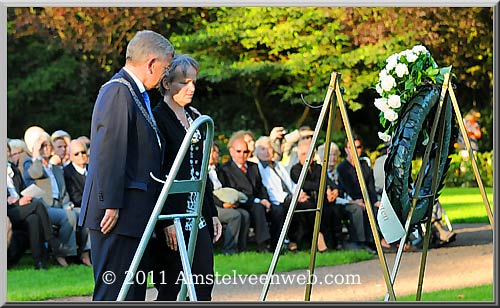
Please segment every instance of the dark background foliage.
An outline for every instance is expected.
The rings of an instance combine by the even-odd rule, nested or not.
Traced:
[[[201,68],[194,105],[204,113],[214,117],[217,135],[229,136],[231,132],[241,129],[251,129],[257,136],[268,133],[273,126],[284,126],[291,130],[302,125],[316,126],[320,109],[307,108],[302,102],[301,95],[312,105],[322,105],[332,70],[341,73],[344,100],[349,107],[349,119],[354,130],[363,136],[368,147],[374,149],[380,142],[376,133],[382,129],[378,121],[378,111],[372,104],[377,95],[373,88],[383,61],[390,55],[421,43],[427,46],[440,66],[453,65],[457,97],[463,114],[473,107],[481,112],[480,122],[483,132],[480,150],[492,149],[493,120],[492,115],[493,93],[493,12],[491,8],[362,8],[154,8],[8,8],[8,138],[22,138],[25,129],[32,125],[43,126],[49,133],[62,128],[74,136],[89,135],[92,110],[98,90],[123,64],[126,44],[137,30],[151,29],[163,34],[171,40],[178,52],[190,54],[200,61]],[[343,143],[344,134],[338,111],[335,121],[335,140]],[[153,103],[161,100],[157,92],[150,90]]]

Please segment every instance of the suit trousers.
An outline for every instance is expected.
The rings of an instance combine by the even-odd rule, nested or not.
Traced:
[[[117,234],[104,234],[97,230],[90,229],[91,249],[91,257],[93,265],[95,286],[94,285],[93,301],[115,301],[117,298],[131,263],[140,241],[140,238],[131,237]],[[125,299],[127,301],[145,301],[147,282],[147,275],[150,270],[150,255],[148,246],[145,250],[143,257],[134,276],[135,277]],[[145,274],[145,282],[143,279]]]
[[[35,263],[36,264],[41,261],[46,262],[47,256],[46,246],[43,244],[49,242],[52,236],[52,229],[47,211],[42,203],[34,199],[31,203],[21,206],[12,207],[7,210],[7,214],[11,220],[14,227],[19,226],[28,232],[31,253]]]
[[[53,247],[55,255],[64,257],[69,256],[77,256],[76,231],[77,217],[75,212],[71,210],[62,208],[54,207],[47,207],[47,210],[51,223],[59,227],[58,234],[58,238],[60,242],[60,247]]]
[[[223,234],[224,240],[222,251],[224,253],[231,254],[246,250],[250,221],[250,214],[245,209],[239,208],[227,208],[217,207],[218,216],[221,223],[226,224],[226,227]]]

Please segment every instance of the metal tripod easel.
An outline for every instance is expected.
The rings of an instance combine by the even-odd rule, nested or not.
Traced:
[[[340,74],[336,72],[332,72],[328,89],[314,133],[308,153],[293,194],[290,206],[271,262],[259,300],[264,301],[269,290],[270,283],[276,267],[282,245],[289,228],[292,217],[295,212],[312,211],[306,210],[295,211],[295,209],[300,191],[304,182],[318,136],[326,116],[327,110],[329,107],[329,116],[326,134],[325,149],[318,196],[323,196],[326,189],[326,179],[327,163],[329,155],[333,124],[336,107],[331,99],[334,91],[336,95],[336,101],[338,102],[343,122],[351,149],[355,149],[352,131],[345,106],[343,100],[339,84]],[[356,151],[352,151],[353,155],[355,168],[362,192],[379,258],[388,292],[395,298],[393,286],[390,280],[385,256],[382,250],[368,193],[362,172],[358,156]],[[310,301],[310,295],[312,287],[316,255],[317,243],[323,203],[323,198],[319,197],[316,209],[311,210],[316,212],[309,266],[309,275],[306,287],[305,301]]]
[[[173,219],[176,235],[184,275],[189,280],[183,282],[178,300],[184,301],[186,298],[186,288],[190,301],[197,301],[196,293],[192,282],[191,267],[193,260],[198,232],[198,225],[200,220],[206,181],[210,150],[212,146],[214,133],[214,124],[212,119],[208,116],[202,115],[193,122],[186,134],[166,180],[164,181],[157,178],[151,173],[152,178],[164,184],[148,222],[128,271],[131,275],[126,275],[116,301],[123,301],[127,294],[131,284],[133,283],[137,269],[153,231],[156,223],[159,220]],[[204,144],[203,158],[199,178],[194,180],[175,180],[180,167],[185,156],[190,146],[193,137],[196,131],[202,124],[206,124],[206,133]],[[196,200],[196,209],[194,213],[182,213],[166,215],[161,215],[164,204],[169,194],[183,193],[198,192]],[[186,248],[182,227],[180,219],[194,218],[192,231],[191,229],[187,251]]]
[[[437,160],[434,166],[430,197],[433,201],[437,192],[437,178],[444,138],[444,115],[443,108],[450,108],[452,107],[444,104],[445,96],[448,91],[462,136],[465,142],[472,164],[474,172],[483,200],[488,216],[490,224],[493,230],[493,216],[479,172],[463,121],[450,79],[451,69],[449,73],[444,74],[444,80],[439,101],[429,139],[431,141],[435,140],[438,125],[441,121],[441,129],[437,136],[439,143],[438,151],[436,155]],[[412,203],[405,224],[405,235],[401,238],[391,275],[391,283],[394,284],[399,266],[401,261],[404,245],[408,236],[411,220],[418,198],[423,179],[424,169],[428,162],[433,142],[428,142],[422,161],[422,166],[417,177],[415,188],[415,194],[412,199]],[[426,223],[422,254],[419,273],[419,277],[416,296],[416,300],[420,302],[428,249],[430,240],[431,230],[431,226],[432,204],[430,204],[428,210],[428,219]],[[390,299],[392,295],[386,292],[385,301]]]

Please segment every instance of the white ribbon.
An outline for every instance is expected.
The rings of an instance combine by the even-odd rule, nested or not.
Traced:
[[[378,210],[377,217],[378,224],[381,232],[383,236],[388,243],[391,243],[401,239],[405,235],[405,231],[391,204],[384,187],[382,194],[381,204]]]

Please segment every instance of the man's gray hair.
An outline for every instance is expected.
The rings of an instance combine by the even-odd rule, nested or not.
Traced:
[[[126,55],[126,62],[140,62],[146,60],[146,58],[152,55],[160,57],[165,60],[169,55],[174,55],[174,49],[170,41],[160,34],[150,30],[143,30],[136,33],[135,35],[130,41],[127,46]]]

